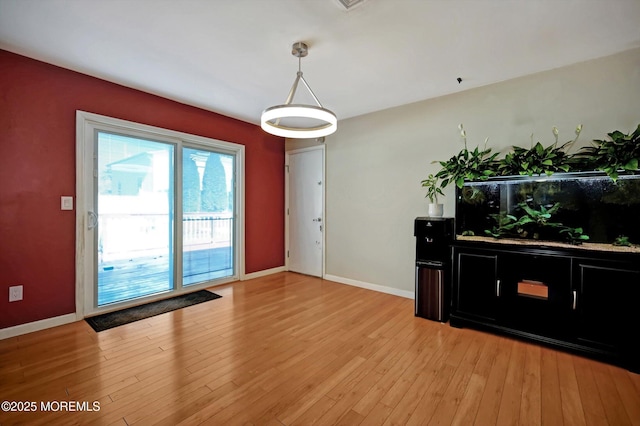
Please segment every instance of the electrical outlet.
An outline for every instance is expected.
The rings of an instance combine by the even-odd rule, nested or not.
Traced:
[[[23,288],[22,284],[17,286],[13,286],[9,287],[9,302],[11,302],[23,300]]]

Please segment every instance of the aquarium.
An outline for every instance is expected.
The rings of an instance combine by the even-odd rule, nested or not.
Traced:
[[[640,175],[621,175],[615,182],[604,173],[594,172],[560,173],[549,176],[523,176],[492,178],[486,181],[466,182],[462,188],[456,188],[456,233],[460,236],[470,236],[564,242],[572,244],[592,243],[621,244],[640,244]]]

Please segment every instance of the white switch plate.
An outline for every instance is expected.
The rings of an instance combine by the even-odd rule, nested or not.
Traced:
[[[9,302],[19,301],[23,299],[23,288],[22,284],[17,286],[10,286],[9,289]]]
[[[61,210],[73,210],[73,197],[71,196],[61,196]]]

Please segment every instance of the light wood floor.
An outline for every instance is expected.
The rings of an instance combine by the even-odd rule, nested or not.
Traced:
[[[32,401],[38,404],[38,413],[0,413],[0,424],[157,424],[270,425],[344,424],[349,425],[406,424],[410,425],[453,424],[640,425],[640,376],[620,368],[531,344],[468,329],[459,329],[413,316],[413,300],[397,297],[291,273],[283,273],[213,289],[223,298],[96,334],[84,321],[0,341],[0,401]],[[99,412],[42,412],[40,403],[50,401],[99,402]]]

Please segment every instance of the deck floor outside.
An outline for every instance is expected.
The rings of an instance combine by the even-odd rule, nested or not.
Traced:
[[[98,305],[102,306],[117,302],[128,300],[169,291],[173,289],[173,273],[165,256],[156,255],[130,259],[120,260],[104,263],[98,272]],[[233,275],[233,250],[231,246],[185,251],[183,257],[183,285],[189,285]]]

